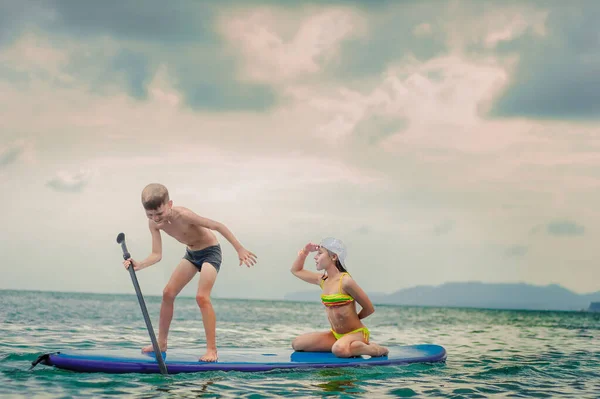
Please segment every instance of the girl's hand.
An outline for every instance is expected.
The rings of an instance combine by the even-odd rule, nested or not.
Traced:
[[[305,251],[308,253],[318,251],[320,247],[318,244],[310,243],[309,243],[305,245],[304,250]]]

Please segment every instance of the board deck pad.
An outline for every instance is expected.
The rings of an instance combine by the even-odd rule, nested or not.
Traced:
[[[217,362],[199,362],[202,349],[195,351],[171,349],[163,356],[169,374],[209,371],[240,371],[255,372],[282,369],[307,369],[340,367],[383,366],[424,362],[443,362],[446,358],[446,350],[439,345],[424,344],[404,346],[391,346],[387,357],[372,357],[339,358],[329,352],[296,352],[291,349],[279,348],[221,348],[218,353],[219,357]],[[130,373],[161,373],[154,353],[144,354],[139,350],[131,349],[104,349],[102,350],[76,350],[51,353],[40,356],[39,362],[46,365],[79,372]]]

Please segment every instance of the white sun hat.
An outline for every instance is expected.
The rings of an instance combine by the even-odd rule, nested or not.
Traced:
[[[337,255],[340,262],[345,269],[347,269],[345,261],[346,261],[347,253],[346,245],[340,240],[336,238],[331,237],[327,237],[321,241],[320,246],[328,250]]]

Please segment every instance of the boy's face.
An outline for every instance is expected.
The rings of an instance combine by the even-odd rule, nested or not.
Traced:
[[[172,205],[172,201],[168,201],[167,203],[163,203],[160,207],[155,210],[145,210],[147,217],[152,220],[156,223],[159,224],[165,221],[169,218]]]

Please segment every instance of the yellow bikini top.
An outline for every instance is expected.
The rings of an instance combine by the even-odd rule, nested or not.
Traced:
[[[339,292],[334,294],[321,294],[321,300],[324,306],[330,307],[341,306],[350,303],[354,301],[353,297],[347,294],[342,294],[342,280],[345,275],[350,275],[347,273],[342,273],[339,280]],[[323,285],[326,280],[322,279],[319,285],[323,290]]]

